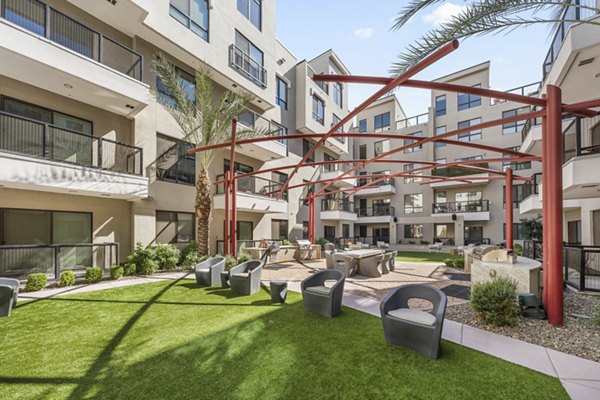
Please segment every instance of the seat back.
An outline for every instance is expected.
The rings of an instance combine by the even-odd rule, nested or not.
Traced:
[[[445,306],[446,302],[446,295],[439,289],[431,286],[425,285],[411,284],[413,285],[405,285],[398,288],[396,295],[400,296],[401,302],[406,303],[413,298],[426,300],[431,302],[433,306],[432,314],[436,314],[442,304]]]
[[[326,266],[326,268],[329,269],[333,269],[334,267],[334,256],[333,252],[325,250]]]

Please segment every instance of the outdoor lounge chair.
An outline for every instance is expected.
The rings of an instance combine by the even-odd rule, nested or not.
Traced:
[[[303,280],[301,284],[301,289],[305,311],[314,312],[330,318],[334,317],[341,313],[341,308],[345,278],[343,272],[336,270],[324,270],[316,273]],[[326,280],[335,280],[336,282],[330,287],[325,286]]]
[[[334,269],[343,272],[346,277],[350,277],[355,275],[357,267],[357,260],[353,257],[342,254],[334,254],[333,257]]]
[[[12,309],[16,306],[17,302],[20,285],[20,283],[17,279],[5,278],[0,278],[0,317],[7,317],[11,315]]]
[[[251,260],[231,268],[229,272],[230,280],[230,286],[232,291],[242,294],[249,295],[253,294],[259,291],[260,287],[263,263],[263,262],[256,260]]]
[[[384,250],[389,248],[389,244],[383,241],[378,241],[376,242],[377,248]]]
[[[220,279],[220,275],[224,270],[225,265],[225,261],[226,261],[224,257],[216,257],[202,262],[195,265],[194,269],[196,280],[198,285],[211,286],[211,287],[219,285],[221,281]]]
[[[388,260],[388,266],[387,266],[389,271],[394,271],[395,269],[395,259],[397,255],[397,251],[395,251],[390,253],[391,255],[389,259]]]
[[[434,287],[422,285],[404,285],[390,292],[380,303],[380,309],[385,339],[385,343],[407,347],[422,353],[434,359],[439,358],[440,342],[447,300],[446,295],[440,290]],[[408,301],[413,298],[428,300],[433,304],[433,310],[429,312],[409,308]]]
[[[360,260],[360,273],[362,276],[373,277],[381,277],[383,272],[382,265],[384,263],[385,257],[384,255],[378,255],[380,256],[375,256],[364,258]]]
[[[334,269],[334,255],[333,251],[325,250],[326,268],[327,269]]]
[[[442,249],[443,243],[441,242],[436,242],[434,243],[429,245],[428,248],[431,253],[432,250],[437,252],[438,254]]]

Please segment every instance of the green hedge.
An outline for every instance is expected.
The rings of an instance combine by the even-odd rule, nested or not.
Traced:
[[[176,269],[178,263],[180,258],[180,252],[178,248],[173,245],[167,244],[159,244],[154,250],[154,259],[157,263],[159,269],[172,270]]]
[[[59,287],[64,287],[71,286],[75,283],[76,279],[75,275],[73,271],[67,270],[68,271],[63,271],[60,276]]]
[[[86,268],[85,279],[85,283],[90,284],[96,283],[101,281],[103,277],[103,269],[99,267],[89,267],[91,268]]]
[[[123,266],[117,265],[116,266],[112,266],[110,270],[110,279],[114,280],[118,280],[119,279],[123,276],[124,272],[124,270]]]
[[[482,320],[486,323],[498,326],[513,325],[516,321],[519,309],[517,303],[517,285],[515,281],[507,278],[499,277],[490,282],[473,284],[471,288],[471,306]]]
[[[45,273],[34,273],[29,275],[24,289],[25,292],[32,292],[41,290],[46,287],[47,283],[47,277]]]
[[[136,265],[133,263],[124,263],[122,264],[123,270],[123,275],[126,276],[130,276],[135,275],[136,271]]]

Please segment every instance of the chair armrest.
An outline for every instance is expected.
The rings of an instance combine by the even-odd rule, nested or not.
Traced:
[[[0,278],[0,285],[3,285],[8,286],[14,289],[16,288],[17,290],[20,286],[20,281],[16,279],[10,278]]]
[[[234,274],[240,273],[244,273],[246,268],[246,265],[242,264],[232,267],[229,271],[229,274],[230,276]]]

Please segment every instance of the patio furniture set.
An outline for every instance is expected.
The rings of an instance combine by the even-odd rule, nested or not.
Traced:
[[[326,268],[342,271],[348,278],[356,274],[368,277],[380,277],[383,275],[395,270],[395,258],[398,252],[386,252],[380,249],[355,249],[346,251],[338,252],[334,250],[325,250],[326,264]]]

